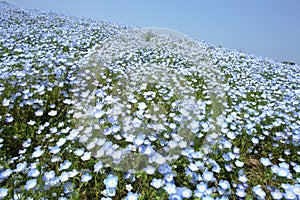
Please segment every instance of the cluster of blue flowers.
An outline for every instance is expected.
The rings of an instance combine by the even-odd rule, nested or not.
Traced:
[[[95,74],[92,68],[82,68],[82,59],[90,54],[89,50],[99,45],[103,47],[111,37],[119,44],[118,52],[128,47],[119,33],[132,28],[103,21],[68,16],[61,14],[31,9],[22,9],[0,1],[0,199],[57,199],[82,198],[85,194],[88,198],[111,199],[117,198],[129,200],[159,196],[166,199],[229,199],[233,198],[278,199],[300,199],[300,152],[299,148],[300,136],[300,66],[283,64],[272,60],[214,46],[205,42],[196,42],[198,52],[193,51],[180,54],[181,46],[176,53],[150,48],[132,52],[127,52],[111,62],[111,68]],[[222,120],[213,118],[212,108],[215,102],[210,96],[210,88],[219,88],[213,83],[205,83],[208,79],[191,74],[199,69],[190,61],[200,55],[204,55],[202,62],[215,67],[222,76],[216,78],[222,82],[222,89],[226,94],[221,112]],[[115,165],[121,162],[121,158],[131,152],[149,156],[149,162],[143,164],[140,172],[114,170],[105,156],[110,157]],[[157,65],[165,66],[170,72],[180,76],[159,76],[161,85],[142,84],[149,70],[154,77],[160,69]],[[116,80],[124,81],[124,77],[131,81],[127,96],[117,102],[112,94],[122,94],[122,88]],[[76,103],[78,99],[87,99],[94,103],[92,108],[80,113]],[[95,121],[78,124],[79,119],[84,118],[87,112]],[[82,90],[85,84],[94,85],[94,95]],[[191,141],[176,133],[184,130],[189,130]],[[181,104],[180,100],[187,94],[186,100],[196,93],[188,104]],[[94,130],[100,130],[105,137],[91,137]],[[164,39],[163,47],[170,48],[169,39]],[[214,144],[208,151],[202,143]],[[162,152],[170,152],[176,148],[176,154],[158,154]],[[163,105],[151,106],[159,100],[163,101]],[[128,35],[128,40],[135,38],[137,35]],[[144,134],[144,130],[152,130],[151,134]],[[144,64],[145,68],[134,68]],[[208,134],[215,131],[216,135],[212,134],[205,138]],[[113,114],[123,118],[113,118]],[[212,128],[215,122],[219,127]],[[83,76],[86,82],[80,82]],[[126,74],[126,70],[134,73]],[[147,67],[153,67],[151,72]]]

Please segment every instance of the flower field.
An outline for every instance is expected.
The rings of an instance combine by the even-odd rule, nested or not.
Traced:
[[[69,16],[58,13],[15,7],[0,0],[0,199],[146,199],[224,199],[300,199],[300,67],[245,53],[186,38],[171,37],[142,29],[99,20]]]

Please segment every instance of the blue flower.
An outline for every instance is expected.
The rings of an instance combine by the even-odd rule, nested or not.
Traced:
[[[202,200],[214,200],[214,198],[210,195],[206,195],[202,197]]]
[[[293,191],[294,190],[288,189],[286,189],[284,195],[284,197],[288,200],[292,200],[296,199],[297,196],[296,195]]]
[[[277,171],[277,175],[281,176],[282,177],[288,177],[288,176],[290,173],[289,169],[283,167],[279,167]]]
[[[192,195],[192,191],[189,189],[185,187],[181,187],[180,189],[179,187],[177,193],[181,195],[181,197],[189,199]]]
[[[244,162],[237,160],[236,159],[235,164],[237,167],[243,167],[244,166]]]
[[[103,165],[102,161],[100,161],[94,165],[94,172],[96,172],[96,173],[100,171],[102,169]]]
[[[182,197],[178,194],[177,193],[169,195],[169,198],[167,199],[172,200],[182,200]]]
[[[167,172],[169,173],[164,174],[164,180],[167,182],[172,182],[174,180],[174,176],[172,172]]]
[[[156,168],[149,165],[145,168],[144,169],[145,173],[148,173],[146,174],[151,175],[155,173],[156,169]]]
[[[16,169],[15,168],[14,172],[21,172],[25,170],[27,165],[27,162],[25,162],[17,164]]]
[[[240,181],[243,183],[247,182],[248,180],[248,178],[244,175],[240,175],[238,179]]]
[[[75,184],[71,182],[68,182],[63,185],[64,189],[64,193],[68,194],[69,193],[73,192],[74,188],[75,188]]]
[[[106,188],[105,192],[106,190],[106,195],[110,197],[114,197],[116,194],[116,188]]]
[[[40,146],[36,147],[35,146],[35,150],[32,155],[33,158],[37,158],[41,156],[44,152],[41,148]]]
[[[228,181],[226,180],[220,180],[218,185],[223,189],[225,190],[230,189],[230,185]]]
[[[277,200],[278,199],[282,199],[283,197],[282,191],[281,193],[277,188],[276,190],[271,192],[271,195],[273,199]]]
[[[263,199],[266,197],[266,192],[260,187],[262,186],[254,186],[256,187],[252,187],[254,188],[252,189],[254,193],[258,198]]]
[[[300,184],[295,184],[292,188],[293,192],[299,197],[300,197]]]
[[[164,180],[160,179],[153,178],[150,184],[152,186],[157,189],[161,187],[162,187],[163,183],[163,181]]]
[[[170,194],[175,194],[177,190],[176,189],[176,185],[175,185],[171,183],[167,183],[164,188],[167,193]]]
[[[204,181],[208,182],[215,181],[216,180],[212,172],[206,170],[206,171],[203,172],[202,177]]]
[[[31,177],[38,177],[40,174],[39,170],[35,168],[31,169],[28,173],[28,176]]]
[[[67,181],[69,178],[69,172],[62,172],[62,173],[59,177],[60,181],[63,182]]]
[[[60,171],[67,169],[71,166],[72,162],[68,161],[70,160],[65,160],[64,162],[60,164],[59,172]]]
[[[83,156],[80,158],[84,161],[85,161],[89,160],[91,156],[91,152],[85,152]]]
[[[272,164],[269,159],[270,158],[260,158],[260,162],[261,162],[263,166],[268,166],[272,165]]]
[[[167,172],[172,172],[172,167],[170,166],[166,163],[162,164],[161,164],[158,169],[159,173],[164,174],[169,173]]]
[[[50,149],[50,153],[55,154],[56,154],[60,152],[60,148],[57,146],[52,147]]]
[[[241,189],[236,189],[236,195],[239,197],[243,198],[247,195],[245,191]]]
[[[118,183],[118,177],[111,174],[110,173],[106,179],[104,179],[104,184],[105,184],[107,188],[116,188]]]
[[[87,182],[92,179],[92,176],[88,174],[83,174],[81,177],[81,182]]]
[[[34,188],[35,186],[36,188],[37,183],[37,179],[32,179],[27,181],[25,186],[24,187],[26,191],[27,189],[27,191]]]
[[[78,156],[82,156],[84,154],[84,150],[82,149],[76,149],[74,152],[74,154]]]
[[[201,183],[197,184],[197,186],[196,186],[198,190],[200,193],[204,193],[207,189],[207,184],[203,182],[199,182]]]
[[[10,169],[6,169],[6,170],[0,173],[0,180],[3,179],[7,178],[14,172]]]
[[[129,192],[128,194],[127,192],[127,195],[125,199],[126,200],[138,200],[138,196],[140,196],[136,193]]]
[[[293,167],[293,168],[296,173],[300,173],[300,165],[297,165]]]
[[[4,188],[0,188],[0,197],[1,199],[7,196],[8,192],[8,189]]]

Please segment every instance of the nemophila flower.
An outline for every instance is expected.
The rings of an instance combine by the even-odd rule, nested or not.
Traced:
[[[107,178],[104,179],[104,184],[105,184],[107,188],[116,188],[118,183],[118,177],[111,174],[109,174]]]
[[[76,149],[74,152],[75,155],[78,156],[82,156],[84,154],[84,150],[82,149]]]
[[[284,167],[279,167],[276,174],[282,177],[287,177],[288,178],[290,174],[290,173],[289,169],[288,169]]]
[[[41,156],[44,152],[45,151],[41,149],[41,146],[37,146],[39,147],[35,147],[35,151],[32,153],[32,157],[35,158],[37,158]]]
[[[235,163],[236,166],[239,167],[243,167],[244,166],[244,162],[242,162],[238,160],[236,160]]]
[[[172,200],[182,200],[182,197],[180,196],[181,195],[176,193],[174,194],[169,195],[169,198],[167,199]]]
[[[204,193],[207,189],[207,184],[203,182],[200,182],[200,183],[196,185],[197,189],[200,193]]]
[[[208,171],[204,171],[202,175],[203,180],[207,182],[215,181],[216,180],[212,172]]]
[[[277,200],[278,199],[282,199],[283,198],[283,194],[284,193],[280,192],[280,190],[276,189],[276,190],[271,192],[271,195],[273,199]]]
[[[260,158],[260,162],[261,162],[263,166],[268,166],[272,165],[272,164],[269,158]]]
[[[85,152],[83,156],[82,155],[81,160],[85,161],[89,160],[91,156],[91,152]]]
[[[158,172],[162,174],[165,174],[172,171],[172,167],[167,164],[168,163],[164,163],[160,165],[158,169]]]
[[[129,192],[128,194],[127,192],[127,195],[125,199],[126,200],[138,200],[138,196],[140,196],[136,193]]]
[[[156,168],[149,165],[147,167],[143,169],[145,172],[146,173],[149,175],[151,175],[155,173],[156,169]]]
[[[0,197],[1,199],[7,196],[8,192],[8,189],[6,188],[0,188]]]
[[[59,172],[60,171],[65,170],[69,168],[72,164],[73,163],[68,160],[65,160],[64,162],[60,164]]]
[[[262,199],[264,199],[266,196],[266,192],[260,187],[262,186],[256,186],[252,188],[253,191],[257,198]]]
[[[17,164],[16,169],[15,168],[14,172],[21,172],[25,170],[27,166],[27,162],[25,160],[25,162]]]
[[[292,187],[292,191],[299,197],[300,197],[300,184],[296,184]]]
[[[143,134],[139,134],[135,139],[134,137],[133,144],[137,146],[138,146],[143,144],[145,139],[145,135]]]
[[[236,196],[237,196],[241,198],[243,198],[248,194],[244,191],[246,190],[239,189],[236,189],[236,194],[235,192]]]
[[[36,122],[33,120],[31,120],[27,122],[28,125],[33,126]]]
[[[110,197],[114,197],[116,194],[116,188],[107,188],[105,189],[106,193],[106,196]]]
[[[198,166],[194,163],[190,163],[189,166],[188,166],[191,171],[195,171],[199,170]]]
[[[189,199],[192,195],[192,190],[189,189],[185,187],[181,187],[180,189],[179,187],[177,193],[180,194],[181,197]]]
[[[284,195],[285,199],[292,200],[296,199],[297,197],[295,193],[294,193],[292,189],[286,189]]]
[[[27,191],[36,187],[37,183],[37,179],[32,179],[27,181],[25,186],[24,187],[26,191],[27,189]]]
[[[259,139],[254,137],[251,139],[251,140],[253,144],[258,144],[259,143]]]
[[[103,167],[103,165],[102,161],[100,161],[94,165],[94,172],[96,172],[96,173],[100,171]]]
[[[45,172],[43,176],[43,180],[45,180],[46,181],[51,179],[55,177],[55,172],[52,170],[48,172]]]
[[[81,177],[81,182],[87,182],[92,179],[92,176],[88,174],[83,174]]]
[[[230,189],[230,185],[228,181],[226,180],[220,180],[218,184],[221,188],[225,190]]]
[[[172,183],[168,183],[164,186],[164,190],[170,195],[171,194],[175,194],[177,190],[176,189],[176,185]]]
[[[73,192],[74,188],[75,188],[75,184],[71,182],[68,182],[63,185],[64,189],[64,193],[68,194],[69,193]]]
[[[55,154],[56,154],[60,152],[60,148],[57,146],[52,147],[50,149],[50,153]]]
[[[150,184],[152,186],[157,189],[163,186],[163,181],[164,180],[160,179],[153,178]]]
[[[240,181],[243,183],[246,183],[248,181],[248,177],[247,179],[246,175],[240,175],[238,179]]]
[[[51,110],[48,114],[49,116],[53,116],[52,117],[57,115],[57,111],[53,110]]]
[[[167,182],[173,182],[174,178],[174,174],[171,172],[167,172],[169,173],[164,174],[164,180]]]
[[[67,181],[69,178],[69,172],[61,172],[63,173],[59,176],[59,180],[62,182],[64,182]]]
[[[233,171],[232,170],[232,166],[230,164],[226,164],[224,165],[226,170],[229,172]]]
[[[4,98],[2,101],[2,105],[6,107],[9,106],[10,102],[10,99],[8,99]]]
[[[35,168],[31,169],[28,173],[28,176],[31,177],[38,177],[40,174],[39,170]]]
[[[9,115],[7,116],[6,117],[5,122],[10,123],[14,121],[14,117]]]
[[[8,169],[4,170],[4,171],[0,173],[0,179],[4,179],[9,177],[13,172],[11,169]]]
[[[43,110],[39,110],[35,111],[35,116],[42,116],[43,114]]]
[[[279,162],[279,167],[289,169],[290,166],[288,166],[290,165],[285,162],[281,162],[280,164]]]
[[[65,142],[68,140],[65,138],[60,138],[58,142],[57,141],[56,146],[60,147],[65,144]]]
[[[274,174],[278,174],[277,173],[279,169],[280,168],[276,165],[272,165],[274,166],[271,166],[271,169]]]
[[[58,131],[57,127],[52,127],[51,129],[50,127],[50,132],[53,134],[58,132]]]
[[[51,159],[52,164],[53,163],[61,161],[63,159],[59,156],[53,156]]]

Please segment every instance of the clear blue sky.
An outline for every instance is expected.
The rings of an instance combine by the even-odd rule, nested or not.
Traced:
[[[45,10],[51,10],[77,16],[84,16],[101,19],[124,24],[146,27],[163,27],[177,30],[199,40],[204,40],[211,43],[257,55],[271,58],[281,61],[290,61],[295,62],[300,66],[300,0],[48,0],[7,0],[7,2],[27,8],[39,8]]]

